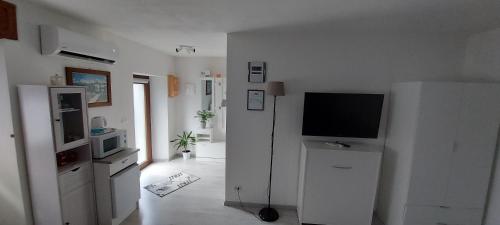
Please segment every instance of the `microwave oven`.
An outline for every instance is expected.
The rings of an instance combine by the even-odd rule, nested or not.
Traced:
[[[110,132],[99,135],[94,135],[90,137],[91,141],[91,146],[93,154],[93,158],[104,158],[122,150],[127,146],[127,136],[125,130],[119,130],[117,129]]]

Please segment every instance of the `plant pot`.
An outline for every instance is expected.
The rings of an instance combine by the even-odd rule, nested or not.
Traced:
[[[186,160],[190,159],[190,151],[188,150],[186,151],[182,151],[183,159]]]
[[[207,122],[205,121],[201,121],[200,124],[202,129],[205,129],[207,124]]]

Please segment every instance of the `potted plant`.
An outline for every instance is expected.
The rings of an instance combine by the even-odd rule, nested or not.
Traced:
[[[197,116],[194,117],[201,119],[200,120],[201,128],[204,129],[206,128],[207,121],[215,116],[215,114],[213,112],[205,110],[199,110],[201,111],[197,111]]]
[[[191,146],[194,146],[196,142],[196,140],[192,133],[192,131],[188,133],[185,131],[183,131],[182,135],[177,135],[178,138],[175,139],[170,141],[175,143],[174,145],[178,151],[179,150],[182,149],[182,151],[183,159],[186,160],[190,158],[190,152],[192,151],[187,149]]]

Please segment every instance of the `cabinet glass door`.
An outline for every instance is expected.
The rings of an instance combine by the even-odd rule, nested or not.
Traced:
[[[74,148],[88,143],[88,133],[87,110],[87,103],[84,88],[71,87],[69,88],[52,88],[51,91],[52,109],[54,126],[54,132],[56,143],[56,150],[58,152]]]

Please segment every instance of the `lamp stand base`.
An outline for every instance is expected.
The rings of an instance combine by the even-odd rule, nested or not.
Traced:
[[[267,208],[262,208],[259,212],[259,216],[263,221],[270,222],[276,221],[279,217],[279,215],[277,211],[273,208],[265,207]]]

